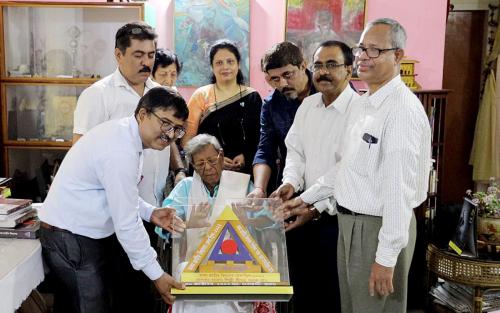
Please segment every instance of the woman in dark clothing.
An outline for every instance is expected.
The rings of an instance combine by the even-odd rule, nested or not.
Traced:
[[[200,87],[193,94],[188,104],[189,112],[189,117],[187,121],[187,132],[182,141],[183,145],[198,133],[205,133],[215,136],[221,144],[225,152],[224,163],[224,169],[252,174],[252,161],[254,157],[259,139],[260,127],[260,113],[262,101],[257,91],[250,87],[243,85],[244,79],[239,67],[241,57],[237,48],[232,42],[225,40],[220,40],[211,47],[210,54],[210,62],[212,69],[212,84]]]

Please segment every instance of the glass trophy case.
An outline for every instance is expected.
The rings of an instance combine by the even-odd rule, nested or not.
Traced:
[[[113,73],[117,66],[114,54],[114,40],[116,32],[120,27],[128,22],[144,19],[144,3],[111,3],[19,1],[14,2],[0,1],[0,98],[2,110],[2,176],[12,176],[15,183],[20,172],[27,181],[37,178],[37,183],[42,184],[34,174],[43,170],[43,166],[48,163],[57,168],[52,162],[50,156],[56,155],[58,160],[71,147],[73,132],[73,115],[79,95],[87,87],[101,78]]]
[[[8,83],[4,85],[3,92],[7,101],[6,110],[7,122],[6,126],[7,132],[4,132],[4,143],[12,144],[21,143],[26,143],[43,145],[50,142],[71,143],[73,130],[73,113],[76,107],[77,99],[85,87],[84,85],[43,84],[37,85],[15,84]]]
[[[172,275],[187,286],[185,290],[173,289],[172,293],[176,295],[177,299],[191,301],[218,301],[225,300],[248,301],[288,301],[294,292],[289,279],[285,236],[280,207],[281,202],[274,199],[217,199],[213,204],[206,200],[178,199],[168,207],[176,208],[178,217],[183,219],[186,225],[186,231],[172,235]]]
[[[103,77],[113,72],[117,66],[114,60],[114,39],[117,29],[127,22],[141,19],[141,6],[118,6],[86,5],[75,3],[70,5],[15,5],[6,5],[3,9],[3,21],[5,48],[5,77],[16,77],[89,78]]]

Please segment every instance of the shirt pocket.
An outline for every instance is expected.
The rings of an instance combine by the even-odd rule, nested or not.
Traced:
[[[380,147],[380,138],[377,138],[378,142],[376,143],[369,143],[360,138],[359,146],[354,158],[351,166],[354,171],[360,175],[365,177],[372,176],[376,169],[379,157]]]

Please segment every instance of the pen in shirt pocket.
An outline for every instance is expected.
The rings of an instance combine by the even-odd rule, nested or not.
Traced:
[[[363,140],[369,144],[369,150],[372,144],[377,144],[379,139],[367,133],[364,133],[362,137]]]

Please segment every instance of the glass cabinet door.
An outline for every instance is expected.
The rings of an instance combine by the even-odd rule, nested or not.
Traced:
[[[96,78],[103,77],[112,73],[116,67],[114,55],[114,41],[116,30],[128,21],[141,20],[142,7],[138,6],[122,7],[118,9],[113,7],[91,6],[72,7],[53,5],[47,7],[35,6],[10,6],[6,5],[3,9],[3,21],[5,49],[5,70],[4,77],[32,77],[69,78]]]
[[[73,129],[73,114],[76,107],[77,99],[85,87],[85,86],[46,84],[37,85],[21,84],[4,84],[2,91],[4,95],[6,103],[4,115],[6,118],[6,123],[4,131],[4,144],[21,144],[46,145],[51,142],[55,145],[61,145],[66,146],[71,145]]]
[[[64,157],[68,150],[68,148],[41,149],[37,148],[15,147],[4,148],[4,155],[7,166],[6,176],[13,178],[12,198],[29,198],[39,202],[44,200],[54,177]]]

